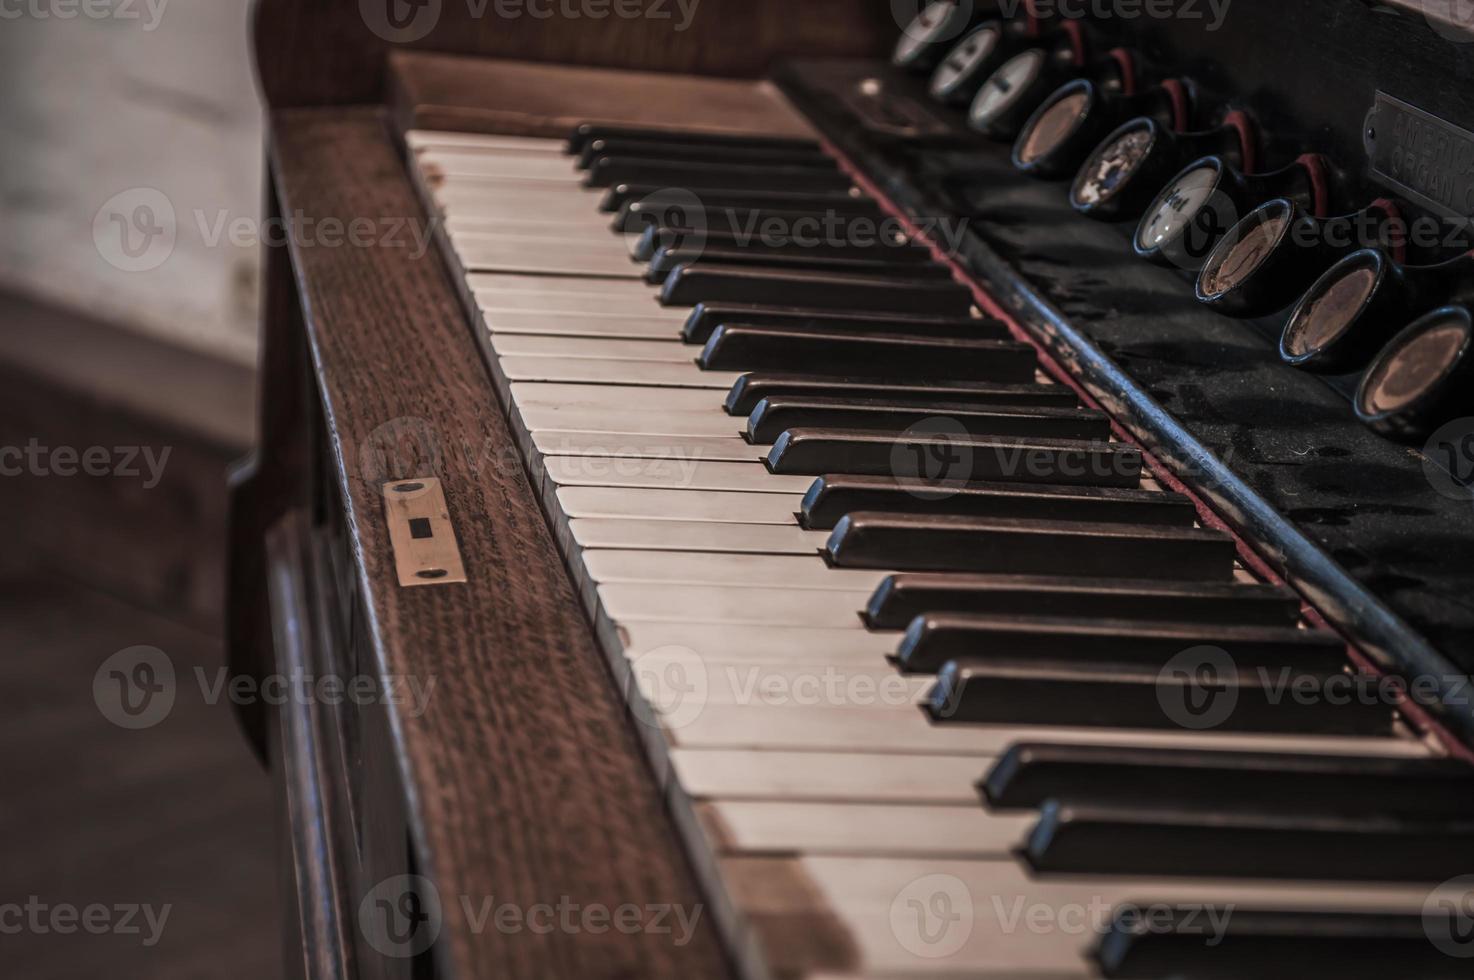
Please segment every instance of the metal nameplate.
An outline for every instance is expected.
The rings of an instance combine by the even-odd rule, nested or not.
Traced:
[[[415,478],[384,483],[382,487],[393,555],[399,584],[403,586],[435,585],[467,581],[464,568],[440,481],[435,478]]]
[[[1366,126],[1365,135],[1373,179],[1442,215],[1461,218],[1474,217],[1474,133],[1378,90]]]

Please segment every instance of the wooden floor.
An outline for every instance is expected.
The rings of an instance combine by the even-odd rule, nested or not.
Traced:
[[[198,666],[212,683],[221,664],[221,647],[213,638],[82,587],[12,569],[0,576],[0,683],[7,709],[0,713],[0,849],[0,903],[45,903],[39,930],[26,909],[20,933],[0,935],[5,975],[30,977],[195,978],[269,978],[281,975],[269,783],[241,740],[225,702],[210,706],[194,671]],[[126,731],[106,719],[93,698],[93,677],[104,660],[119,649],[142,644],[163,649],[175,667],[177,697],[168,717],[149,729]],[[139,932],[54,932],[46,917],[96,903],[109,906],[109,921],[123,923],[117,905],[153,906],[156,922],[169,909],[160,931],[140,912],[133,921]],[[0,923],[8,934],[17,913]]]

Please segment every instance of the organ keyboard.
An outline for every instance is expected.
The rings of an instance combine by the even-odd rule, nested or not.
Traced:
[[[1462,548],[1474,514],[1407,478],[1432,458],[1387,442],[1458,424],[1458,340],[1403,368],[1396,396],[1387,365],[1326,383],[1297,369],[1239,316],[1269,319],[1341,266],[1300,255],[1249,300],[1220,306],[1182,279],[1210,233],[1216,289],[1260,255],[1224,257],[1223,232],[1265,200],[1326,214],[1327,181],[1354,197],[1363,179],[1304,153],[1272,181],[1255,165],[1261,143],[1283,156],[1287,137],[1263,138],[1238,103],[1107,42],[1137,43],[1159,62],[1184,41],[1067,19],[1055,25],[934,2],[904,29],[891,61],[797,62],[748,98],[742,126],[692,109],[618,103],[619,72],[586,122],[570,104],[537,125],[426,126],[457,114],[410,105],[401,136],[405,176],[435,228],[439,255],[508,428],[494,459],[448,421],[406,460],[345,445],[316,481],[318,521],[353,539],[380,480],[440,477],[462,543],[506,480],[530,483],[672,827],[676,889],[687,866],[721,956],[663,948],[653,959],[529,960],[452,909],[445,843],[478,834],[475,811],[426,819],[415,796],[462,774],[415,759],[416,726],[391,713],[376,742],[408,757],[392,826],[408,835],[408,855],[373,861],[360,839],[354,874],[329,888],[358,923],[327,928],[342,957],[367,975],[627,975],[624,970],[771,978],[1029,977],[1460,976],[1467,970],[1474,794],[1457,593],[1465,571],[1394,546],[1440,526]],[[1379,522],[1353,544],[1339,537],[1329,497],[1357,495],[1339,473],[1286,484],[1264,474],[1290,447],[1337,460],[1364,451]],[[426,942],[389,943],[358,896],[381,894],[384,868],[408,874]],[[1460,315],[1458,285],[1422,294],[1377,336],[1412,322],[1383,360]],[[402,641],[377,594],[347,600],[350,644],[372,639],[387,664]],[[475,647],[529,684],[587,684],[598,664],[564,658],[540,673],[518,652]],[[1090,222],[1069,199],[1088,175],[1102,201],[1133,178],[1132,229]],[[342,425],[324,326],[307,326],[328,428]],[[1253,438],[1274,399],[1315,428],[1317,438]],[[557,730],[562,716],[527,716],[508,688],[506,730],[448,739],[512,738],[511,727]],[[420,352],[386,333],[362,336],[421,379]],[[1085,105],[1111,111],[1121,127],[1091,121],[1094,142],[1067,139]],[[343,805],[361,825],[385,797],[349,786]],[[434,632],[454,639],[472,628],[430,604]],[[1176,335],[1149,343],[1122,333],[1148,320]],[[404,431],[379,410],[369,419],[397,450]],[[1426,592],[1387,577],[1416,567]],[[1148,99],[1133,88],[1151,73],[1164,88]],[[291,166],[278,159],[275,176],[287,201]],[[516,847],[506,814],[495,815],[499,838]],[[574,864],[606,860],[587,840]],[[1419,205],[1401,200],[1375,213],[1413,214]],[[308,819],[288,792],[287,823]],[[498,534],[538,537],[514,521]],[[372,768],[361,748],[346,769]]]

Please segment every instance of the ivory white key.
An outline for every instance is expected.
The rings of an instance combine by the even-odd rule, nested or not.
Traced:
[[[522,238],[569,240],[584,242],[594,239],[601,239],[609,233],[608,215],[577,217],[565,215],[558,219],[525,215],[519,218],[493,218],[483,213],[476,216],[465,215],[458,211],[442,213],[443,227],[453,238],[459,234],[475,234]],[[626,237],[623,242],[627,248],[634,242]],[[614,244],[620,244],[620,237],[615,237]]]
[[[571,293],[561,296],[525,291],[496,291],[480,290],[475,293],[475,298],[483,317],[496,313],[514,312],[543,315],[549,323],[575,318],[636,317],[668,323],[672,334],[678,333],[685,316],[685,311],[675,311],[658,306],[653,293],[634,297],[613,296],[602,298],[591,294]],[[625,280],[595,280],[613,283],[627,282]]]
[[[1023,844],[1038,815],[1033,813],[990,815],[976,802],[971,805],[919,805],[720,800],[697,805],[697,814],[717,850],[726,853],[778,853],[801,852],[807,855],[853,854],[867,858],[894,856],[1009,859],[1012,850]]]
[[[796,527],[679,521],[618,520],[589,518],[569,520],[568,525],[573,539],[580,547],[773,554],[815,554],[828,536],[827,532],[802,530]]]
[[[684,793],[695,799],[741,799],[828,802],[869,802],[976,805],[981,801],[975,785],[992,766],[993,757],[956,755],[917,756],[831,752],[721,750],[716,749],[672,749],[669,757]]]
[[[531,294],[557,300],[574,295],[599,298],[609,301],[642,301],[649,310],[657,313],[662,309],[654,300],[654,289],[646,284],[623,281],[610,282],[573,276],[545,276],[504,273],[471,273],[466,276],[467,284],[473,292],[501,296],[518,293]],[[683,319],[687,315],[683,312],[678,315]]]
[[[615,518],[653,520],[668,520],[797,526],[794,514],[803,499],[797,495],[594,487],[566,487],[556,490],[562,513],[571,518]]]
[[[725,396],[715,396],[707,390],[627,385],[599,385],[525,382],[512,384],[510,389],[514,401],[523,409],[530,407],[573,410],[592,410],[594,414],[622,410],[685,415],[695,413],[708,414],[714,411],[726,415],[720,408]],[[745,428],[745,418],[726,416],[739,428]]]
[[[707,411],[691,412],[636,411],[612,408],[605,410],[577,407],[519,406],[518,413],[528,431],[544,430],[677,436],[738,438],[746,420],[727,414],[714,406]]]
[[[710,660],[684,648],[649,654],[629,662],[630,683],[643,694],[650,705],[677,725],[690,714],[715,706],[804,710],[809,707],[873,711],[912,711],[928,684],[928,678],[898,674],[877,657],[871,664],[779,665]]]
[[[858,954],[857,973],[871,975],[965,974],[970,977],[1005,978],[1093,975],[1086,958],[1114,908],[1125,904],[1210,905],[1222,907],[1420,913],[1431,889],[1426,886],[1375,883],[1311,882],[1135,877],[1032,877],[1016,859],[980,860],[843,856],[799,857],[783,868],[771,860],[729,859],[722,863],[729,888],[739,893],[738,904],[751,916],[774,919],[828,913],[844,926]],[[764,876],[782,870],[810,887],[762,887]],[[913,912],[944,907],[935,903],[944,894],[952,920],[918,920]],[[774,970],[786,970],[787,945],[768,949]]]
[[[622,583],[633,582],[714,585],[733,588],[770,587],[805,590],[814,589],[872,593],[888,573],[884,571],[831,568],[812,556],[685,553],[610,549],[584,551],[580,559],[589,578],[596,583]]]
[[[540,453],[549,456],[579,456],[620,457],[690,461],[716,461],[761,463],[766,454],[767,447],[752,445],[737,437],[660,435],[597,432],[591,433],[550,430],[532,430],[533,442]]]
[[[505,271],[528,272],[558,275],[579,275],[622,278],[642,282],[643,271],[622,248],[578,248],[550,242],[528,242],[513,238],[497,238],[478,235],[474,240],[457,242],[456,249],[463,268],[469,271]]]
[[[698,388],[721,392],[728,390],[740,375],[729,371],[702,371],[693,362],[685,364],[657,361],[613,361],[593,358],[534,356],[507,356],[499,358],[499,368],[508,381],[533,381],[629,385],[644,385]]]
[[[623,639],[622,656],[632,660],[660,651],[669,652],[670,648],[684,648],[714,662],[745,662],[783,665],[808,664],[821,666],[846,663],[867,667],[885,663],[885,658],[895,652],[899,641],[896,634],[859,631],[840,628],[683,623],[639,620],[625,618],[618,623]],[[916,712],[917,718],[925,721],[920,712]]]
[[[469,150],[494,151],[516,151],[540,153],[565,157],[565,141],[560,139],[478,134],[430,130],[408,130],[405,135],[407,145],[413,150],[420,152],[440,147]]]
[[[627,361],[663,361],[681,364],[692,364],[699,351],[695,346],[682,343],[677,339],[661,340],[630,340],[553,335],[510,334],[492,333],[492,348],[501,356],[545,356],[591,358]]]
[[[588,191],[558,190],[554,191],[540,190],[533,186],[518,187],[508,184],[469,186],[470,182],[447,180],[432,188],[433,202],[438,211],[468,221],[481,220],[491,227],[499,220],[529,221],[542,220],[552,223],[565,223],[588,227],[591,232],[601,227],[607,232],[609,216],[604,214],[605,221],[598,221],[597,203],[599,195]]]
[[[784,494],[802,494],[813,482],[812,477],[770,474],[761,464],[750,462],[729,463],[684,459],[642,460],[628,457],[550,456],[541,459],[539,465],[554,486],[643,487],[690,490],[744,491]]]
[[[709,623],[746,623],[762,625],[786,625],[864,630],[860,616],[870,593],[859,591],[798,592],[776,588],[731,589],[723,586],[654,584],[605,584],[597,590],[605,611],[616,620],[627,618],[640,620]],[[895,633],[892,641],[899,644],[900,634]]]
[[[584,178],[573,157],[540,151],[529,152],[520,148],[501,149],[448,147],[427,147],[418,154],[418,162],[426,173],[437,173],[447,176],[463,176],[481,178],[530,180],[557,185],[577,186]]]
[[[493,334],[522,334],[556,336],[595,337],[615,339],[679,341],[679,325],[649,314],[624,314],[584,313],[577,315],[486,309],[481,310],[482,324]]]
[[[866,753],[998,755],[1015,742],[1039,740],[1146,747],[1167,746],[1203,749],[1367,754],[1414,758],[1427,756],[1429,750],[1422,743],[1404,738],[1310,736],[1042,726],[942,725],[932,724],[920,711],[849,707],[807,707],[799,711],[788,705],[739,705],[705,704],[694,718],[666,731],[673,744],[686,748],[765,749]]]

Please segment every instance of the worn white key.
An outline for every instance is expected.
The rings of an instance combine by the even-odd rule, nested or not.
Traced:
[[[610,584],[600,587],[599,594],[606,610],[613,618],[679,622],[787,625],[863,630],[864,626],[859,614],[870,596],[870,592],[836,590],[799,592],[778,588],[759,588],[732,589],[722,586],[653,584]]]
[[[613,361],[593,358],[508,356],[499,359],[500,369],[508,380],[579,383],[662,386],[696,388],[726,392],[740,375],[738,371],[702,371],[693,363],[686,364],[652,361]]]
[[[558,156],[569,156],[565,153],[566,143],[560,139],[477,134],[446,131],[415,129],[405,133],[406,142],[412,150],[420,151],[441,147],[462,150],[478,150],[486,152],[513,151],[541,153]]]
[[[601,297],[595,294],[571,292],[562,296],[530,291],[476,290],[474,296],[483,318],[494,314],[514,312],[528,314],[540,314],[554,322],[577,318],[613,317],[654,319],[669,323],[671,330],[678,331],[687,313],[661,308],[652,295],[625,296],[615,295]],[[590,282],[627,283],[627,280],[590,279]]]
[[[716,801],[697,805],[697,815],[718,852],[753,854],[803,852],[806,856],[849,854],[868,857],[895,856],[1008,859],[1039,819],[1035,813],[990,815],[979,805],[903,805],[777,801]]]
[[[691,491],[638,488],[566,487],[556,490],[562,513],[571,518],[591,517],[654,520],[667,520],[798,526],[794,514],[802,497],[777,494]]]
[[[576,314],[535,311],[492,309],[481,307],[481,321],[492,334],[527,334],[545,336],[593,337],[613,339],[680,341],[681,317],[662,317],[657,313],[610,314],[602,312],[585,312]]]
[[[692,364],[700,351],[695,346],[681,343],[678,338],[651,340],[631,340],[554,335],[507,334],[493,333],[492,346],[499,356],[545,356],[590,358],[629,361],[663,361],[680,364]]]
[[[647,487],[669,489],[735,491],[787,494],[804,493],[813,481],[813,477],[771,474],[760,464],[749,462],[730,463],[683,459],[644,460],[627,457],[549,456],[540,462],[548,479],[557,486]]]
[[[579,247],[552,242],[540,242],[492,236],[466,236],[452,242],[463,269],[470,271],[512,271],[571,276],[614,277],[643,282],[643,267],[635,263],[623,248]]]
[[[721,408],[725,395],[713,393],[709,390],[627,385],[599,385],[525,382],[511,385],[512,399],[524,410],[530,407],[573,410],[591,410],[595,414],[622,410],[683,415],[716,411],[725,415]],[[727,416],[739,427],[746,425],[743,417]]]
[[[994,757],[955,755],[918,756],[829,752],[673,749],[669,757],[684,793],[695,799],[765,799],[822,802],[866,802],[977,805],[980,799],[975,784],[991,767]]]
[[[1084,876],[1035,877],[1015,858],[971,860],[814,855],[798,858],[789,870],[813,889],[760,887],[767,866],[738,857],[722,862],[729,880],[741,893],[736,902],[747,914],[779,919],[825,911],[839,919],[856,948],[859,973],[884,976],[965,972],[968,977],[1009,978],[1091,975],[1081,968],[1115,909],[1130,902],[1136,906],[1242,908],[1421,914],[1430,890],[1426,885],[1220,879]],[[774,970],[784,970],[793,947],[768,948]],[[1204,930],[1226,928],[1222,913],[1210,920],[1204,912]]]
[[[567,432],[559,430],[531,430],[533,442],[540,453],[549,456],[582,456],[738,462],[745,461],[757,464],[766,456],[768,447],[752,445],[737,437],[661,435],[649,435],[613,432]]]
[[[642,301],[649,310],[657,312],[662,309],[654,300],[654,289],[648,285],[623,281],[610,282],[571,276],[545,276],[504,273],[471,273],[466,276],[467,285],[476,293],[501,297],[513,294],[531,294],[555,300],[574,295],[600,298],[607,302]]]
[[[583,548],[605,548],[773,554],[812,554],[822,547],[829,533],[774,525],[747,525],[723,523],[672,521],[590,519],[573,519],[567,523],[573,540]]]
[[[463,180],[447,180],[432,187],[433,203],[440,212],[463,222],[481,222],[493,228],[499,219],[526,222],[541,220],[551,223],[565,223],[589,227],[592,233],[602,225],[606,233],[611,215],[601,215],[607,220],[599,222],[598,195],[571,188],[554,190],[540,189],[533,185],[516,186],[510,183],[475,186],[472,182]]]
[[[729,415],[715,407],[692,412],[641,411],[611,408],[607,410],[582,407],[519,406],[519,413],[525,427],[530,431],[546,430],[698,437],[738,438],[745,425],[745,419]]]
[[[662,649],[629,660],[629,683],[657,713],[676,725],[707,707],[782,708],[801,710],[812,708],[912,712],[933,680],[924,676],[900,674],[875,655],[827,664],[771,664],[711,659],[688,647]]]
[[[888,573],[884,571],[831,568],[816,556],[683,553],[610,549],[584,551],[581,558],[586,573],[595,583],[622,583],[633,582],[714,585],[732,588],[771,587],[806,590],[819,589],[872,593]]]
[[[1413,757],[1426,757],[1428,748],[1412,739],[1394,738],[1269,735],[1047,726],[933,724],[919,711],[848,707],[810,707],[799,711],[783,705],[730,705],[706,704],[692,720],[666,733],[673,743],[686,748],[773,749],[867,753],[999,755],[1015,742],[1045,740],[1082,744],[1259,751],[1318,752]]]
[[[636,620],[628,617],[620,622],[624,657],[634,660],[655,651],[668,651],[672,647],[688,649],[713,662],[746,662],[784,666],[796,664],[817,665],[848,664],[866,666],[881,664],[898,648],[898,634],[848,630],[843,628],[810,628],[790,626],[735,625]]]
[[[576,158],[539,149],[531,151],[523,147],[494,148],[441,146],[425,147],[418,155],[419,163],[427,174],[436,173],[449,177],[470,177],[486,179],[508,179],[531,180],[556,186],[577,186],[585,177],[578,168]]]

